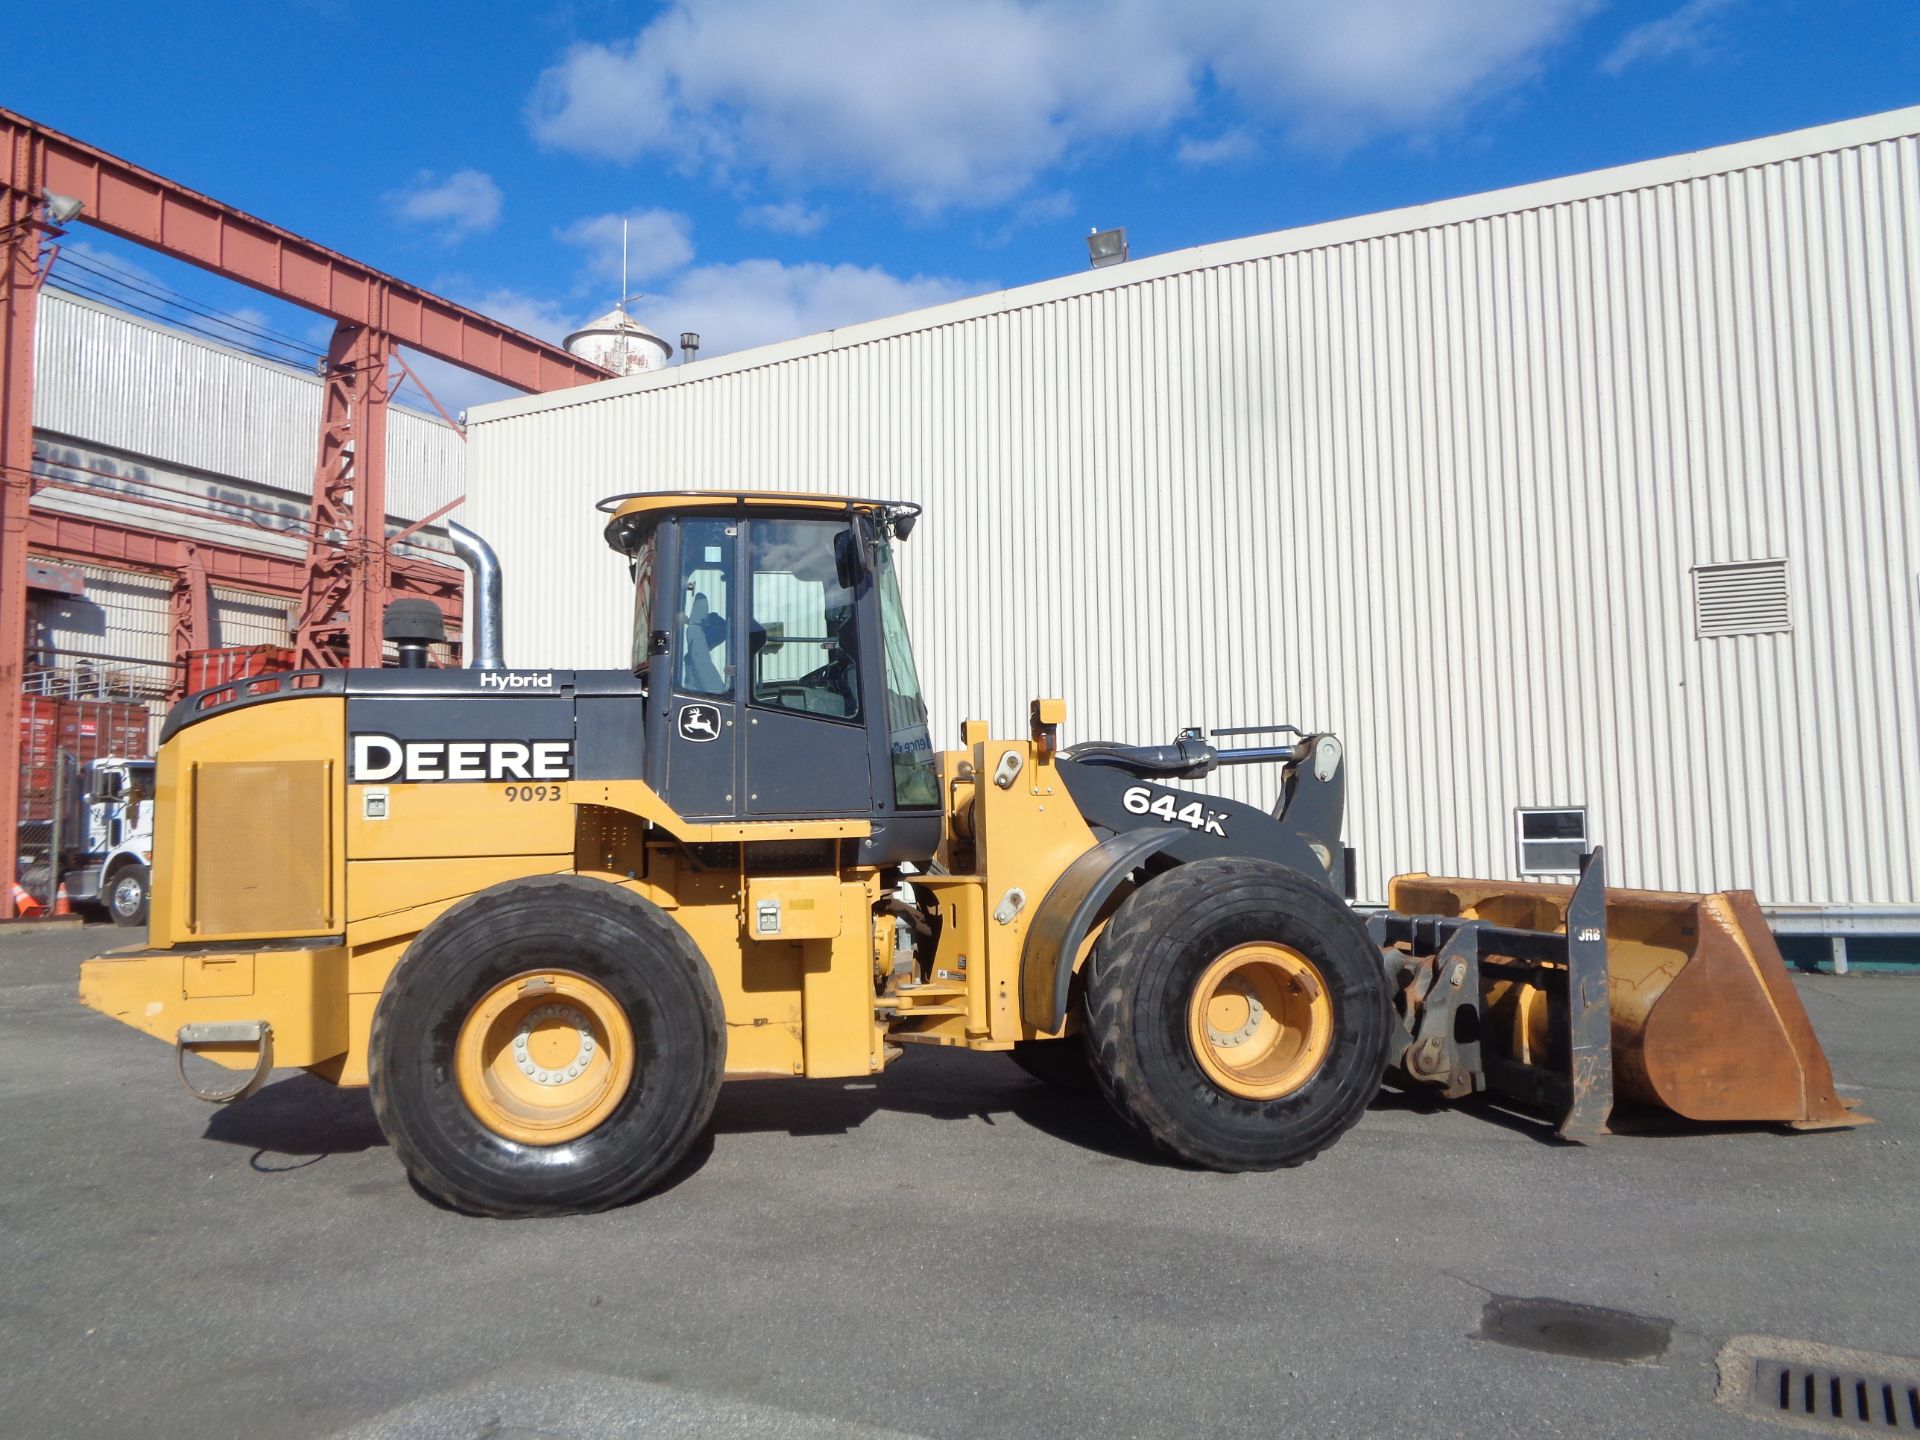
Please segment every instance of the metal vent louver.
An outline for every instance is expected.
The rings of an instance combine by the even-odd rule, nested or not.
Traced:
[[[1702,639],[1787,631],[1791,629],[1786,559],[1773,559],[1698,566],[1693,569],[1696,615],[1696,637]]]

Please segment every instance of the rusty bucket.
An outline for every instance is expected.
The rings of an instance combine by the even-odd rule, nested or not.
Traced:
[[[1836,1094],[1831,1069],[1755,898],[1746,890],[1699,894],[1604,889],[1606,980],[1614,1093],[1699,1122],[1776,1122],[1810,1130],[1863,1123]],[[1391,882],[1390,905],[1397,913],[1485,922],[1485,935],[1526,932],[1564,935],[1575,886],[1404,875]],[[1512,978],[1486,986],[1481,1046],[1525,1066],[1562,1071],[1572,1063],[1550,1017],[1555,1007],[1548,988]]]

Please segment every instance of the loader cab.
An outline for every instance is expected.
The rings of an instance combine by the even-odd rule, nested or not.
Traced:
[[[887,864],[930,858],[940,835],[940,799],[926,714],[903,611],[892,547],[910,531],[918,507],[837,496],[691,494],[622,496],[606,502],[608,543],[628,558],[633,576],[632,668],[646,686],[646,780],[676,811],[692,819],[758,821],[867,817],[874,827],[858,863]]]

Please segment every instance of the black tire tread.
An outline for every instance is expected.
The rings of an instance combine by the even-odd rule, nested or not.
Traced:
[[[418,1186],[453,1209],[492,1218],[518,1218],[536,1214],[593,1213],[630,1201],[656,1183],[677,1165],[709,1123],[723,1077],[725,1054],[724,1008],[710,968],[686,932],[658,907],[627,890],[589,877],[558,874],[520,878],[476,893],[451,906],[410,946],[389,977],[371,1021],[368,1042],[369,1081],[373,1108],[380,1128]],[[489,1200],[438,1182],[436,1167],[395,1119],[388,1087],[382,1083],[393,1018],[401,1006],[389,1002],[412,987],[430,982],[420,942],[434,929],[457,927],[477,910],[492,908],[501,898],[548,894],[556,913],[581,904],[584,897],[621,906],[670,951],[679,950],[706,1001],[704,1008],[710,1020],[705,1071],[698,1079],[700,1097],[696,1115],[672,1147],[635,1174],[610,1177],[597,1193],[573,1197],[564,1206]]]
[[[1093,1072],[1104,1095],[1129,1124],[1162,1151],[1187,1164],[1210,1169],[1292,1169],[1315,1158],[1354,1126],[1378,1091],[1385,1070],[1389,1004],[1383,970],[1378,972],[1378,1005],[1376,1053],[1370,1061],[1352,1066],[1344,1077],[1329,1121],[1305,1136],[1281,1158],[1248,1165],[1223,1166],[1218,1155],[1191,1140],[1157,1100],[1131,1049],[1119,1043],[1128,1006],[1151,943],[1198,908],[1264,889],[1333,916],[1332,905],[1371,949],[1357,916],[1323,887],[1283,865],[1253,858],[1213,858],[1185,864],[1141,887],[1120,906],[1098,941],[1087,966],[1087,1027]]]
[[[147,925],[150,914],[152,885],[150,867],[136,863],[122,867],[114,872],[112,879],[107,884],[105,909],[109,917],[116,925],[128,928]],[[111,890],[129,870],[136,872],[141,878],[142,896],[138,910],[131,916],[123,917],[111,903]]]

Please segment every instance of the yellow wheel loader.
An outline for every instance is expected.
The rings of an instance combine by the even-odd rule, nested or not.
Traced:
[[[1606,892],[1596,852],[1577,886],[1400,878],[1384,914],[1352,909],[1339,740],[1286,727],[1184,732],[1168,745],[1061,744],[1064,702],[1034,701],[1026,734],[1004,739],[968,720],[956,750],[933,750],[894,564],[919,512],[909,503],[792,494],[679,492],[609,499],[605,534],[634,577],[632,664],[616,672],[515,669],[499,663],[499,570],[477,536],[455,535],[475,574],[475,668],[426,669],[435,622],[399,605],[387,617],[397,668],[262,675],[186,697],[168,718],[158,759],[150,946],[86,964],[82,1001],[174,1045],[183,1081],[206,1100],[242,1098],[280,1064],[370,1092],[383,1132],[421,1186],[462,1209],[495,1215],[594,1210],[643,1194],[688,1152],[726,1079],[872,1076],[911,1044],[1004,1052],[1042,1079],[1095,1087],[1145,1138],[1189,1163],[1233,1171],[1302,1163],[1351,1127],[1387,1079],[1458,1098],[1486,1091],[1540,1111],[1570,1139],[1601,1134],[1617,1094],[1702,1120],[1851,1121],[1752,898]],[[1278,763],[1280,791],[1271,812],[1182,786],[1224,764]]]

